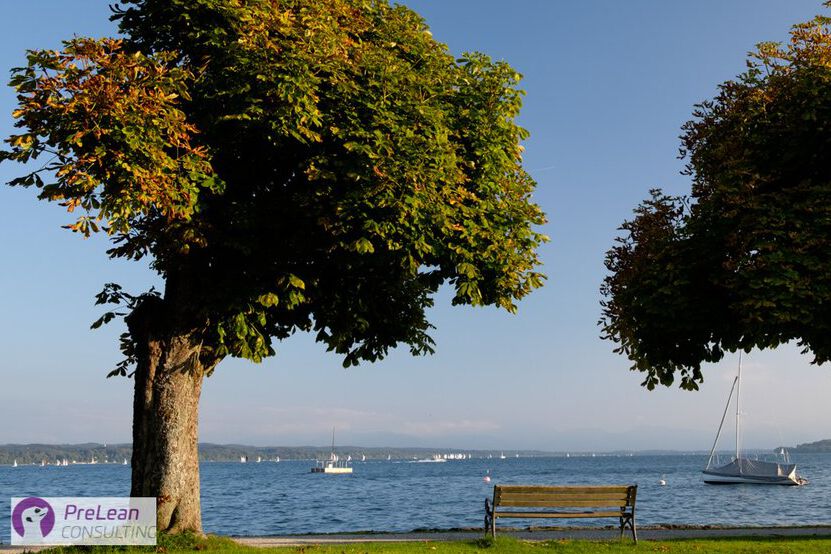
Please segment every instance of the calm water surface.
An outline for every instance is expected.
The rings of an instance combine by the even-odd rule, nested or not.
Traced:
[[[325,475],[308,473],[313,462],[295,461],[252,463],[202,463],[201,468],[203,520],[206,532],[233,535],[267,535],[368,530],[381,531],[406,531],[422,528],[476,527],[482,525],[484,497],[491,495],[493,484],[638,484],[637,516],[640,525],[667,523],[684,524],[785,525],[831,524],[831,454],[805,454],[793,457],[801,474],[808,478],[811,484],[801,487],[703,485],[700,470],[706,460],[704,456],[662,456],[480,459],[437,463],[417,463],[405,461],[379,461],[355,462],[353,475]],[[0,467],[0,540],[9,544],[9,498],[13,496],[128,496],[131,468],[122,465],[98,465],[59,467]],[[608,525],[610,520],[559,520],[563,525]],[[489,485],[482,481],[488,469],[493,480]],[[668,486],[657,485],[663,475]]]

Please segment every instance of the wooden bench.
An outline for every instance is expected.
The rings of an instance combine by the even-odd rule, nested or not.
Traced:
[[[621,539],[627,526],[631,529],[633,539],[637,544],[637,537],[635,523],[635,508],[637,485],[609,486],[557,486],[495,485],[492,502],[486,498],[485,503],[485,532],[495,536],[497,518],[595,518],[610,517],[619,518]]]

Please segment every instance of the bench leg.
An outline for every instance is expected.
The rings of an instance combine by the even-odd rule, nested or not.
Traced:
[[[490,504],[489,499],[486,497],[485,502],[484,531],[486,535],[490,531],[493,537],[495,533],[494,511]]]
[[[625,514],[620,517],[620,538],[622,541],[624,534],[625,530],[627,526],[631,529],[632,534],[635,544],[637,544],[637,538],[634,513],[632,514]]]

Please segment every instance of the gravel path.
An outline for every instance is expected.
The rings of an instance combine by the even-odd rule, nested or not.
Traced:
[[[348,534],[280,536],[262,537],[232,537],[243,545],[260,547],[299,546],[317,544],[344,544],[361,542],[450,541],[475,540],[484,536],[481,530],[464,531]],[[638,528],[638,540],[667,540],[683,538],[744,537],[782,537],[831,536],[831,525],[820,527],[748,527],[738,528],[688,527],[660,528],[650,527]],[[555,540],[560,539],[607,540],[619,538],[619,530],[611,528],[561,528],[557,529],[525,530],[506,530],[501,533],[525,540]],[[497,528],[497,535],[501,532]]]

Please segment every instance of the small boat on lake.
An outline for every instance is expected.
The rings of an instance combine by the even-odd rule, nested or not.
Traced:
[[[741,455],[740,444],[740,414],[741,356],[740,353],[738,371],[732,385],[728,399],[707,464],[703,472],[703,481],[708,484],[753,484],[794,486],[807,484],[807,480],[797,474],[795,464],[790,463],[786,451],[782,450],[784,458],[783,463],[770,461],[752,460]],[[735,457],[729,463],[717,467],[713,465],[717,445],[727,412],[730,406],[734,390],[736,394],[736,430]]]
[[[349,474],[353,473],[353,469],[349,464],[349,460],[351,460],[351,456],[346,460],[341,460],[337,454],[336,456],[334,445],[334,429],[333,427],[332,438],[332,447],[330,457],[325,460],[317,460],[314,467],[311,468],[311,473],[338,474]]]

